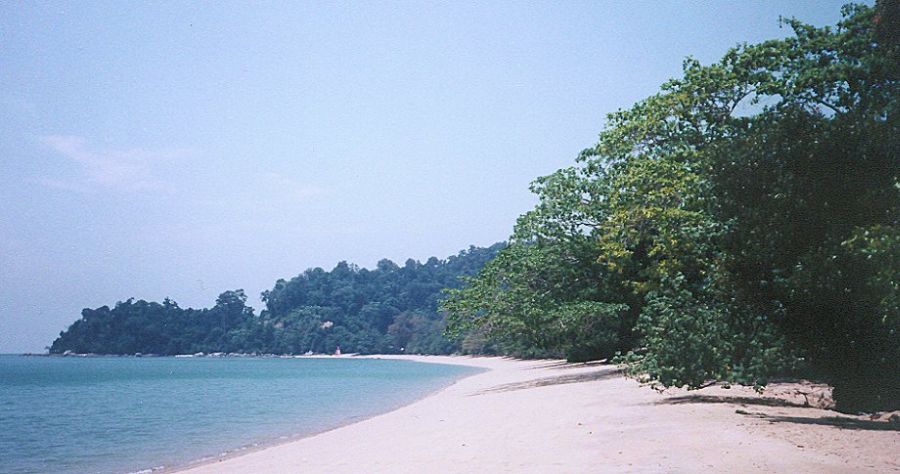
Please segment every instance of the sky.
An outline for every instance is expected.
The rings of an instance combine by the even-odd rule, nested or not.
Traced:
[[[314,266],[330,270],[341,259],[370,269],[379,260],[446,258],[471,245],[484,246],[507,239],[517,217],[537,203],[527,187],[534,178],[573,164],[578,152],[594,144],[607,114],[654,93],[666,79],[677,76],[686,55],[709,64],[735,44],[787,36],[777,18],[793,16],[818,26],[837,22],[841,1],[784,1],[460,2],[1,2],[0,20],[0,353],[40,352],[87,307],[111,306],[124,299],[175,300],[183,307],[209,307],[224,290],[243,288],[259,311],[259,293]]]

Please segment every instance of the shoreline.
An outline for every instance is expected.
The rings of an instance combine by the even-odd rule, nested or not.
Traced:
[[[668,390],[660,393],[622,376],[616,367],[605,364],[571,364],[560,361],[526,361],[489,357],[387,355],[356,357],[394,359],[481,367],[487,371],[464,377],[439,390],[399,408],[323,432],[248,451],[171,471],[195,474],[215,473],[284,472],[469,472],[474,470],[509,472],[691,472],[723,469],[742,472],[879,472],[900,470],[900,461],[891,454],[900,452],[900,428],[890,422],[846,415],[802,404],[795,397],[816,388],[797,383],[774,384],[761,396],[748,387],[712,387],[698,391]]]
[[[430,392],[405,402],[370,415],[361,415],[351,418],[332,427],[312,432],[281,437],[238,447],[214,456],[210,456],[190,461],[185,464],[155,467],[128,473],[126,474],[165,474],[189,472],[232,459],[313,437],[337,430],[380,416],[388,414],[435,395],[453,385],[466,378],[478,375],[488,369],[483,369],[474,373],[456,378]],[[344,354],[339,355],[314,354],[288,357],[271,356],[274,358],[309,359],[378,359],[454,365],[479,368],[479,366],[453,362],[419,359],[421,358],[468,357],[464,356],[396,355],[392,354],[379,355],[375,354],[371,355]],[[196,356],[196,358],[217,358],[222,356],[211,356]],[[239,357],[260,357],[258,356],[235,356]]]

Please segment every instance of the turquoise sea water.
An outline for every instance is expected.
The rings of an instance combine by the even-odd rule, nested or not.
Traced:
[[[28,357],[0,355],[0,473],[84,473],[133,472],[152,468],[176,466],[253,446],[318,432],[395,408],[423,396],[477,369],[455,366],[392,360],[350,359],[207,358]]]

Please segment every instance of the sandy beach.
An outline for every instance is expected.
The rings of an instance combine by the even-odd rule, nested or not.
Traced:
[[[669,390],[663,394],[622,376],[614,366],[599,364],[569,364],[559,361],[522,361],[499,358],[400,356],[409,360],[466,365],[489,369],[397,410],[320,434],[186,469],[187,473],[452,472],[793,472],[900,472],[900,426],[887,422],[887,417],[849,416],[815,406],[827,404],[827,391],[808,384],[773,384],[762,396],[747,387],[712,387],[697,391]]]

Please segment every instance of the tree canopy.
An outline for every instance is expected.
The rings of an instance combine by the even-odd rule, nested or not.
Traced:
[[[310,269],[288,281],[278,280],[273,288],[261,294],[266,306],[258,316],[246,304],[247,298],[242,289],[221,293],[212,309],[183,309],[168,298],[162,303],[130,299],[116,304],[111,310],[108,306],[82,310],[82,316],[55,340],[50,349],[51,353],[133,354],[137,353],[166,355],[221,352],[282,354],[333,353],[339,345],[344,352],[373,353],[413,353],[444,354],[457,351],[459,345],[443,336],[444,315],[437,310],[443,289],[460,286],[460,276],[473,275],[505,244],[496,244],[488,248],[471,247],[443,261],[433,257],[423,263],[410,259],[401,267],[387,259],[379,261],[375,270],[364,269],[341,261],[329,272],[320,268]]]
[[[611,357],[615,352],[633,375],[664,385],[696,387],[718,380],[763,386],[772,375],[804,369],[833,384],[839,409],[850,411],[900,407],[900,306],[898,302],[900,182],[898,178],[898,68],[900,64],[898,4],[880,1],[875,7],[847,5],[837,26],[817,28],[793,19],[783,20],[794,36],[732,48],[720,61],[706,66],[691,58],[685,59],[682,77],[665,82],[658,93],[610,115],[596,145],[582,152],[573,166],[536,180],[532,187],[540,203],[518,220],[508,247],[463,288],[453,291],[444,305],[451,315],[447,334],[463,339],[474,337],[507,353],[565,354],[572,360]]]

